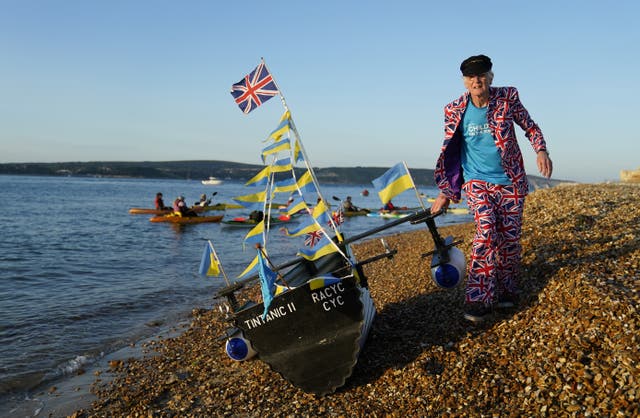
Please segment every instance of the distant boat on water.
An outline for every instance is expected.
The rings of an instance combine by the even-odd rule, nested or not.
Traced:
[[[202,184],[205,185],[220,185],[222,182],[222,180],[215,177],[209,177],[208,179],[204,180],[202,180]]]

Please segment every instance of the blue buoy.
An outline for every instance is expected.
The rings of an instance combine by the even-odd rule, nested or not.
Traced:
[[[253,348],[250,341],[243,337],[242,332],[238,331],[226,341],[225,350],[228,356],[232,359],[236,361],[242,361],[247,360],[255,356],[256,352]]]
[[[451,247],[448,253],[450,262],[438,265],[432,268],[432,277],[435,283],[440,287],[447,289],[453,288],[460,284],[463,280],[466,269],[466,264],[464,255],[461,250],[455,247]],[[438,256],[437,253],[434,257],[434,264],[438,262]]]

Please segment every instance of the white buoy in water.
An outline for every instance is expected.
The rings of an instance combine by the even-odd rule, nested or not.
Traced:
[[[448,249],[449,261],[443,264],[439,264],[439,255],[436,253],[433,258],[432,264],[438,264],[431,271],[434,282],[440,287],[450,289],[455,287],[462,282],[466,271],[466,263],[464,253],[456,247],[452,247]]]

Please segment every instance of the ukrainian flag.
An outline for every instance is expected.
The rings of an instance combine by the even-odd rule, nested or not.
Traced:
[[[287,157],[282,159],[275,161],[273,165],[271,165],[271,172],[276,173],[280,172],[284,172],[292,170],[291,158]]]
[[[259,185],[266,185],[268,181],[269,176],[271,172],[271,167],[267,166],[252,178],[244,184],[248,186],[252,184]]]
[[[266,197],[266,190],[255,194],[246,195],[235,197],[232,199],[244,207],[248,209],[262,210],[263,208]]]
[[[287,215],[291,216],[292,215],[304,209],[308,209],[308,206],[306,202],[301,196],[297,196],[292,203],[288,205],[287,211]]]
[[[321,229],[323,225],[328,225],[329,223],[330,217],[328,209],[322,200],[313,210],[311,218],[307,217],[305,221],[300,224],[296,229],[290,231],[286,228],[282,228],[287,236],[298,236]]]
[[[286,111],[281,118],[280,122],[277,128],[273,131],[272,131],[267,140],[272,139],[277,142],[279,142],[283,136],[289,132],[290,128],[290,112]]]
[[[254,244],[259,243],[264,245],[264,238],[265,224],[263,219],[253,228],[251,229],[245,237],[244,242],[250,244]]]
[[[301,150],[300,141],[296,140],[294,145],[294,149],[293,154],[295,163],[296,162],[303,162],[304,158],[303,154]]]
[[[215,256],[211,242],[210,241],[206,243],[204,251],[202,257],[199,272],[203,276],[220,276],[220,266],[218,261]]]
[[[241,278],[252,273],[253,273],[257,272],[258,268],[258,257],[256,254],[256,256],[253,260],[237,278]]]
[[[261,154],[263,163],[265,163],[266,156],[274,154],[282,151],[291,149],[290,142],[289,138],[285,138],[279,142],[275,142],[268,146],[263,149]]]
[[[309,170],[307,170],[297,181],[297,185],[298,189],[302,192],[315,192],[317,191],[314,184],[313,183],[313,179]]]
[[[296,180],[292,177],[289,177],[282,180],[276,181],[275,184],[274,193],[279,193],[292,192],[297,190]]]
[[[308,281],[309,286],[311,290],[316,290],[320,288],[323,288],[330,285],[341,281],[342,280],[331,275],[325,275],[323,276],[319,276]]]
[[[387,203],[394,197],[408,189],[414,187],[413,181],[404,163],[400,162],[392,167],[381,176],[373,180],[372,183],[378,191],[378,194],[383,204]]]

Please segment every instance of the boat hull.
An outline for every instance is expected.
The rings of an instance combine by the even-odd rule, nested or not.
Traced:
[[[233,321],[251,343],[261,359],[293,385],[309,393],[320,395],[331,393],[344,384],[352,372],[375,316],[375,308],[368,289],[360,285],[355,277],[349,276],[335,283],[316,288],[313,280],[277,296],[272,301],[267,314],[263,320],[263,304],[256,305],[237,311]]]
[[[148,214],[157,215],[168,214],[172,212],[172,209],[164,209],[140,208],[130,208],[129,210],[129,214]]]
[[[240,228],[252,228],[256,226],[258,222],[249,219],[241,220],[237,220],[231,219],[222,221],[222,224],[227,227]],[[293,219],[283,220],[277,219],[273,219],[269,222],[271,226],[275,225],[286,224],[290,223],[294,221]]]
[[[209,223],[214,223],[219,222],[223,219],[223,215],[211,216],[202,216],[184,217],[172,215],[166,215],[164,216],[157,216],[150,218],[150,221],[156,223],[162,222],[178,224],[186,224]]]

